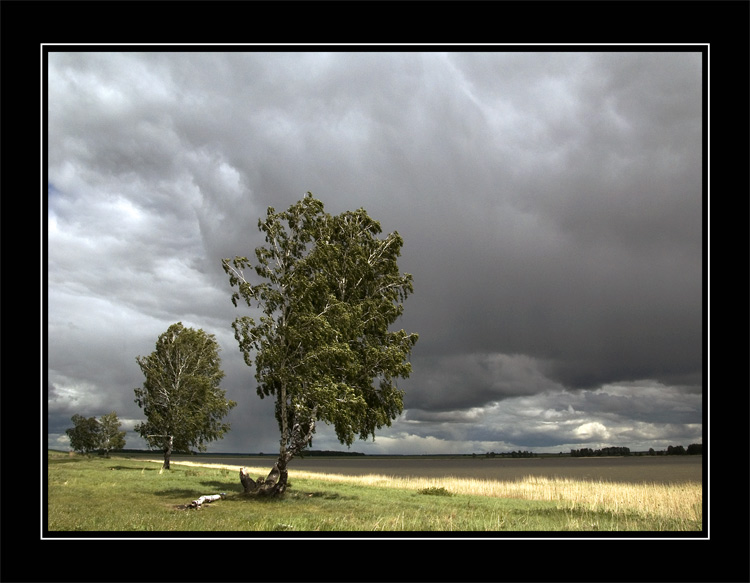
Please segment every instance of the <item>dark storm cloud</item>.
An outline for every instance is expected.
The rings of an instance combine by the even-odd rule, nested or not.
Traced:
[[[133,358],[150,352],[158,335],[176,320],[215,333],[221,345],[229,397],[241,404],[230,413],[233,429],[218,449],[272,451],[276,443],[271,403],[255,397],[253,371],[243,364],[229,325],[242,311],[232,307],[220,258],[247,255],[263,242],[256,223],[270,205],[283,210],[309,189],[334,213],[364,207],[388,232],[398,230],[405,240],[400,267],[414,276],[415,289],[397,326],[420,333],[410,378],[401,382],[407,410],[375,443],[387,450],[470,448],[495,441],[511,447],[550,447],[625,436],[637,443],[659,438],[661,427],[699,423],[702,379],[702,327],[701,56],[696,52],[467,52],[447,53],[339,52],[51,53],[49,60],[49,419],[68,417],[74,403],[99,416],[108,402],[125,418],[137,419],[132,389],[143,381]],[[516,406],[526,401],[550,417],[531,431]],[[645,383],[647,392],[603,393],[605,386],[625,387]],[[326,428],[320,428],[320,446],[337,446]],[[581,398],[588,404],[574,415],[566,411]],[[690,404],[684,411],[673,406],[679,394]]]

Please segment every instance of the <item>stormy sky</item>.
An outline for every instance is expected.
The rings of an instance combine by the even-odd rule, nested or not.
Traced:
[[[413,375],[398,384],[405,392],[404,413],[372,441],[356,441],[351,450],[367,453],[461,453],[520,450],[555,452],[586,447],[625,446],[636,450],[702,442],[702,407],[708,379],[703,377],[704,295],[702,53],[682,46],[647,52],[637,48],[525,51],[496,47],[404,51],[351,47],[333,52],[253,46],[240,50],[73,52],[50,47],[46,72],[47,189],[42,193],[46,231],[46,392],[49,447],[68,449],[65,431],[73,414],[98,417],[114,410],[127,430],[127,447],[145,447],[131,428],[144,418],[132,391],[144,382],[135,358],[152,353],[157,337],[176,321],[214,334],[222,347],[223,388],[238,405],[227,418],[233,429],[208,451],[274,453],[279,439],[271,401],[256,396],[254,371],[244,363],[230,324],[249,310],[235,307],[221,258],[252,253],[263,241],[256,224],[269,206],[284,210],[310,190],[332,214],[363,207],[387,232],[398,231],[405,240],[399,267],[414,276],[414,289],[396,326],[421,335],[411,357]],[[327,426],[319,427],[313,449],[344,449]]]

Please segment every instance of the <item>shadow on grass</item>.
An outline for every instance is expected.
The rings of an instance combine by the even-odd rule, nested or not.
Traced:
[[[157,467],[144,467],[122,466],[110,466],[109,469],[112,470],[127,470],[139,472],[147,471],[151,472],[153,471],[157,471],[161,468]]]
[[[321,498],[327,500],[356,500],[357,496],[346,496],[335,492],[317,491],[295,490],[289,489],[286,494],[291,498],[302,499]]]
[[[241,484],[235,484],[229,483],[225,481],[211,480],[212,481],[201,481],[200,484],[210,489],[217,489],[217,491],[226,492],[232,491],[233,492],[242,492],[243,488]]]
[[[48,458],[48,465],[55,465],[75,463],[90,461],[96,458],[74,457],[68,457],[64,458]]]
[[[285,497],[275,497],[261,496],[254,494],[247,494],[243,492],[239,492],[226,496],[225,502],[235,503],[272,504],[282,503],[285,501]]]
[[[205,494],[197,493],[195,489],[179,488],[173,488],[169,489],[163,490],[153,492],[155,496],[169,497],[187,497],[195,499]]]
[[[240,491],[227,496],[226,501],[237,503],[279,504],[282,504],[291,500],[307,498],[309,493],[302,493],[288,489],[285,493],[279,496],[268,496],[256,493],[247,493]]]

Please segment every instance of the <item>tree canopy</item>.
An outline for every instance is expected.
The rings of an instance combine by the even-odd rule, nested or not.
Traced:
[[[100,443],[99,447],[103,450],[105,455],[108,455],[111,450],[124,448],[125,444],[125,431],[120,431],[121,423],[114,411],[102,416],[99,423],[100,431]]]
[[[164,468],[169,468],[169,457],[172,452],[190,452],[192,447],[205,452],[206,443],[222,438],[231,426],[221,420],[237,404],[225,398],[225,392],[219,385],[225,373],[220,369],[219,346],[214,336],[202,330],[185,327],[179,322],[172,325],[157,339],[155,351],[145,357],[135,357],[145,377],[143,387],[135,388],[136,402],[143,410],[147,420],[134,428],[150,445],[163,448],[165,456]]]
[[[102,416],[99,421],[94,417],[86,418],[78,414],[73,415],[72,419],[74,427],[67,429],[66,433],[70,440],[70,445],[73,450],[82,453],[87,454],[97,450],[102,450],[107,457],[112,449],[122,449],[125,445],[125,431],[118,430],[121,424],[114,411]]]
[[[413,291],[412,275],[400,273],[397,262],[404,241],[396,231],[380,239],[381,226],[362,209],[334,216],[325,212],[323,203],[309,193],[282,213],[269,206],[265,220],[259,220],[258,229],[265,234],[266,245],[256,248],[254,264],[246,256],[222,261],[232,287],[237,288],[231,298],[236,307],[240,299],[263,312],[258,321],[249,316],[237,317],[232,326],[247,365],[255,366],[258,395],[277,399],[275,411],[281,434],[279,468],[283,474],[287,462],[311,442],[317,420],[332,425],[340,442],[350,446],[356,438],[374,437],[375,430],[388,425],[403,409],[403,392],[396,386],[396,379],[409,377],[411,366],[407,359],[419,335],[402,330],[390,331],[390,327],[403,313],[403,302]],[[259,282],[250,282],[243,271],[251,266]]]
[[[70,441],[70,447],[75,451],[85,454],[91,453],[99,448],[100,438],[100,427],[99,423],[95,417],[91,417],[87,418],[79,414],[74,414],[71,418],[75,426],[67,429],[66,432]]]

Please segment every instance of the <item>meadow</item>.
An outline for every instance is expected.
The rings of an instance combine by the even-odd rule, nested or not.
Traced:
[[[698,482],[660,483],[627,483],[532,476],[511,480],[493,480],[450,477],[405,477],[371,474],[356,476],[290,470],[290,488],[282,499],[265,499],[243,494],[235,467],[216,464],[205,466],[187,462],[174,462],[170,471],[163,471],[159,462],[124,457],[98,458],[50,452],[47,461],[47,509],[44,526],[50,536],[87,532],[194,533],[210,532],[245,533],[293,532],[298,533],[407,533],[432,532],[454,533],[635,532],[701,532],[703,525],[702,485]],[[224,493],[225,498],[193,508],[189,504],[200,496]],[[265,475],[269,467],[250,468],[251,475]]]
[[[290,464],[289,470],[328,474],[364,475],[373,474],[406,477],[463,478],[479,478],[492,481],[512,481],[530,476],[562,478],[586,481],[641,483],[647,482],[662,483],[693,481],[702,483],[703,475],[702,456],[644,456],[573,458],[565,456],[550,456],[530,458],[507,458],[464,455],[442,456],[368,456],[328,457],[307,456],[294,458]],[[257,466],[270,469],[275,460],[275,456],[252,456],[199,454],[195,455],[174,455],[172,460],[217,464],[238,470],[243,466]],[[159,459],[158,455],[136,454],[145,459]]]

